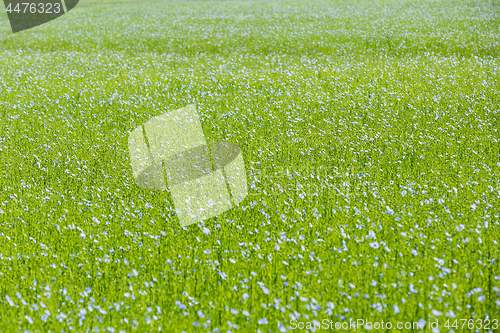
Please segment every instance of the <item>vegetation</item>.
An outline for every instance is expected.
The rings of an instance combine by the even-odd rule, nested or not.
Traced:
[[[345,322],[360,319],[376,322],[440,322],[440,330],[456,319],[500,320],[500,179],[500,46],[500,4],[495,1],[334,1],[166,1],[85,1],[63,17],[27,31],[12,35],[5,12],[0,35],[0,332],[157,332],[291,332],[292,322]],[[202,224],[180,227],[168,192],[144,190],[134,184],[127,149],[128,133],[152,117],[196,102],[208,142],[229,141],[241,146],[248,174],[249,196],[240,206]],[[463,331],[461,324],[450,331]]]

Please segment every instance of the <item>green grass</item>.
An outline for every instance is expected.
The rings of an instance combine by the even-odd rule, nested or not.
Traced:
[[[500,4],[496,1],[359,1],[247,1],[160,2],[86,1],[58,20],[24,32],[12,34],[5,15],[0,26],[0,332],[102,332],[106,331],[169,332],[278,332],[291,328],[290,319],[297,318],[297,322],[366,320],[390,322],[423,321],[439,321],[441,331],[447,319],[500,319],[500,132]],[[236,142],[243,150],[250,188],[248,198],[239,206],[203,224],[180,228],[167,192],[143,190],[134,184],[127,148],[128,133],[151,117],[197,102],[207,140]]]

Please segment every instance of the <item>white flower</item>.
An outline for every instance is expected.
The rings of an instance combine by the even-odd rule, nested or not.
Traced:
[[[270,293],[269,289],[268,289],[263,285],[260,286],[263,291],[265,294],[269,294]]]
[[[437,263],[442,266],[443,264],[444,266],[444,262],[445,263],[443,259],[435,258],[434,259],[439,262]]]
[[[441,316],[443,313],[439,311],[436,310],[432,310],[432,313],[436,316]]]
[[[12,301],[8,295],[6,295],[7,302],[8,302],[10,306],[15,306],[14,302]]]
[[[377,242],[374,242],[370,243],[370,246],[375,249],[378,249],[379,247],[379,243]]]
[[[259,325],[263,325],[268,324],[268,322],[267,318],[263,318],[259,319],[258,323]]]

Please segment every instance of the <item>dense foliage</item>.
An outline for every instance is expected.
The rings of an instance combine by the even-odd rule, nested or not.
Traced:
[[[427,322],[432,320],[500,318],[500,224],[500,66],[499,3],[494,1],[336,1],[162,2],[86,1],[56,21],[13,35],[5,17],[0,32],[0,331],[59,332],[156,332],[265,332],[290,331],[292,322],[368,320]],[[202,224],[181,228],[175,216],[169,192],[138,189],[132,177],[127,148],[128,133],[151,117],[196,102],[208,141],[232,141],[242,148],[248,175],[249,196],[240,206]]]

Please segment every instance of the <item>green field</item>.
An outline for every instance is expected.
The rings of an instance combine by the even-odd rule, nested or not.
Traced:
[[[336,332],[430,332],[429,323],[438,320],[441,332],[468,332],[490,323],[480,332],[496,332],[500,326],[500,5],[498,1],[439,0],[391,1],[84,1],[65,16],[38,27],[13,35],[3,10],[0,31],[0,332],[247,332],[292,332],[295,324],[327,320],[334,323],[360,319],[373,322],[426,322],[425,329],[403,330],[331,329]],[[180,228],[169,192],[139,189],[132,178],[127,142],[129,133],[149,118],[196,102],[207,140],[236,142],[243,151],[250,194],[239,206],[203,223]]]

